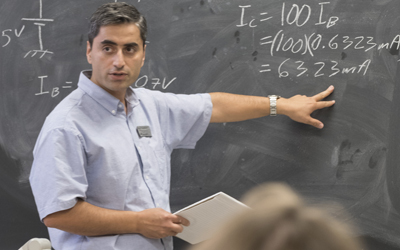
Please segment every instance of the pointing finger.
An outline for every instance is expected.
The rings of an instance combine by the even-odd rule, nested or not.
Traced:
[[[315,111],[316,109],[320,109],[324,108],[329,107],[335,104],[335,101],[333,100],[331,101],[321,101],[316,103],[315,106]]]
[[[316,101],[320,101],[328,96],[333,92],[334,88],[332,85],[330,86],[326,90],[315,95],[313,97]]]

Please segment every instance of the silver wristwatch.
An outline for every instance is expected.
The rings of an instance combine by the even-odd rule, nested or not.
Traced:
[[[281,98],[280,97],[279,95],[268,95],[268,97],[270,101],[270,116],[276,116],[277,114],[277,99]]]

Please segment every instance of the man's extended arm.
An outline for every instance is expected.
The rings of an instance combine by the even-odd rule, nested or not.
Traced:
[[[121,211],[102,208],[92,205],[82,200],[78,199],[78,201],[73,208],[51,214],[44,218],[43,221],[47,227],[52,227],[75,234],[89,236],[96,236],[120,234],[135,233],[139,233],[148,238],[162,238],[168,236],[173,236],[182,231],[183,229],[181,224],[188,226],[190,222],[184,218],[167,212],[160,208],[147,209],[139,212],[127,211]]]
[[[210,93],[213,105],[211,120],[212,123],[223,122],[231,122],[240,121],[257,118],[269,115],[270,110],[269,97],[250,96],[221,93]],[[277,113],[285,115],[295,121],[311,125],[318,128],[323,128],[323,123],[318,120],[311,117],[311,113],[318,109],[320,109],[331,106],[336,102],[332,101],[321,101],[333,92],[333,86],[330,86],[328,89],[316,95],[309,97],[301,95],[297,95],[287,99],[285,98],[279,98],[277,101]]]

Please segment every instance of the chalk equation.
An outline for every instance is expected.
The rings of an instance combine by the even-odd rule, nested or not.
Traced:
[[[46,78],[48,78],[48,75],[44,75],[42,76],[38,76],[39,81],[38,82],[38,92],[35,93],[36,96],[46,95],[51,97],[54,98],[58,96],[63,90],[72,89],[73,87],[73,82],[71,81],[66,81],[64,86],[58,87],[54,87],[49,90],[48,85],[45,81]],[[143,77],[138,78],[136,82],[132,86],[136,88],[144,87],[148,87],[152,85],[152,89],[160,88],[164,90],[168,88],[177,78],[175,77],[169,81],[168,82],[166,76],[162,79],[158,78],[150,78],[146,75],[141,76]]]
[[[302,55],[314,57],[317,52],[326,50],[339,51],[353,50],[362,52],[387,50],[396,51],[400,50],[400,34],[394,35],[389,42],[376,43],[374,36],[353,36],[345,34],[334,34],[332,31],[327,34],[323,34],[315,32],[293,36],[285,33],[285,27],[295,27],[300,29],[306,25],[311,25],[320,26],[325,29],[329,29],[339,24],[340,18],[334,15],[326,17],[324,13],[327,6],[331,2],[322,2],[318,3],[316,12],[310,5],[287,4],[283,2],[278,17],[271,15],[267,11],[259,13],[259,18],[247,18],[247,13],[254,10],[253,5],[239,5],[240,13],[240,17],[238,27],[255,28],[266,22],[271,22],[275,19],[278,18],[274,25],[282,28],[270,35],[262,36],[259,43],[262,47],[265,47],[268,54],[273,57],[280,52],[286,52],[295,55]],[[289,72],[283,69],[286,67],[296,68],[298,72],[294,75],[297,77],[309,75],[308,72],[310,67],[317,69],[312,75],[315,77],[325,76],[332,77],[339,74],[358,74],[365,75],[367,72],[371,63],[370,59],[366,60],[358,65],[348,66],[342,66],[339,62],[334,60],[317,62],[306,65],[305,61],[297,60],[294,61],[289,58],[284,58],[277,68],[277,74],[281,77],[285,77],[289,76]],[[271,72],[271,64],[262,64],[259,71],[261,73]]]
[[[286,24],[291,25],[295,25],[300,28],[309,22],[312,14],[312,10],[310,5],[305,4],[300,7],[298,4],[293,4],[288,12],[285,1],[282,5],[280,21],[282,27]],[[260,15],[262,18],[258,20],[254,19],[254,18],[248,22],[245,22],[245,13],[247,8],[252,8],[252,5],[240,5],[239,8],[241,8],[241,13],[240,24],[237,25],[237,27],[241,27],[248,26],[254,28],[258,26],[257,22],[265,22],[275,17],[270,16],[268,12],[261,12]],[[331,3],[329,2],[319,2],[320,7],[319,14],[319,20],[314,25],[326,25],[327,29],[333,26],[338,22],[339,18],[340,17],[334,16],[329,17],[328,20],[323,20],[324,5]],[[305,20],[301,20],[302,17]]]
[[[378,44],[374,41],[374,37],[368,36],[356,36],[358,37],[343,36],[339,37],[339,33],[328,40],[324,39],[323,35],[314,33],[306,35],[302,38],[295,39],[292,37],[285,35],[283,30],[279,30],[274,36],[267,36],[260,39],[260,45],[270,45],[270,55],[273,56],[275,52],[284,51],[284,52],[289,51],[294,54],[299,54],[303,55],[308,54],[314,57],[314,52],[321,49],[340,50],[345,50],[349,49],[360,50],[366,52],[374,48],[378,50],[386,49],[391,49],[398,50],[400,47],[400,35],[396,35],[391,42],[382,43]],[[321,44],[325,40],[327,41],[326,45]],[[342,48],[338,45],[342,45]]]
[[[328,62],[316,62],[311,65],[316,67],[315,72],[311,75],[315,77],[327,76],[330,77],[334,76],[338,74],[358,74],[365,75],[367,72],[371,63],[371,59],[367,59],[367,60],[360,64],[355,66],[348,67],[344,67],[338,68],[339,62],[332,60]],[[293,74],[297,77],[303,76],[309,76],[308,72],[310,67],[309,65],[306,65],[304,61],[291,61],[290,62],[291,58],[287,58],[280,64],[277,70],[279,78],[291,76],[288,70],[285,70],[285,66],[291,69],[291,72],[298,72]],[[260,73],[272,71],[269,64],[263,64]]]
[[[61,90],[66,89],[71,89],[72,87],[72,82],[68,81],[64,83],[67,84],[60,87],[54,87],[50,90],[52,91],[46,91],[44,80],[45,79],[49,77],[46,75],[43,76],[38,76],[38,77],[40,80],[40,85],[39,92],[35,93],[36,96],[43,95],[49,95],[53,98],[59,95]]]

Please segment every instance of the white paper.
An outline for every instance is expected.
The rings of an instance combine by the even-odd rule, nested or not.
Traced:
[[[226,222],[235,215],[250,208],[244,204],[228,195],[222,192],[220,192],[193,204],[174,213],[183,217],[190,221],[190,226],[184,228],[183,232],[175,236],[192,244],[196,244],[209,238],[210,238],[218,227]]]
[[[48,239],[42,238],[32,238],[22,246],[19,250],[51,250],[51,243]]]

